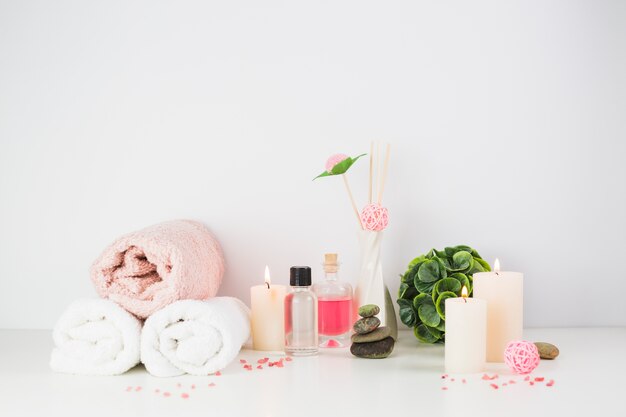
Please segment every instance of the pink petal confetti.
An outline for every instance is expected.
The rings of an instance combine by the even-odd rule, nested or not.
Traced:
[[[534,386],[534,381],[529,381],[529,385],[532,386]]]
[[[467,383],[466,379],[462,379],[462,383],[465,384]]]
[[[168,392],[164,392],[163,395],[165,397],[170,397],[171,394]]]
[[[548,387],[552,387],[553,386],[555,381],[552,378],[550,381],[546,383],[547,388]]]
[[[509,380],[509,384],[514,384],[517,382],[514,380]]]
[[[208,384],[208,387],[212,387],[216,386],[216,384],[212,382]]]
[[[269,360],[269,358],[267,357],[260,359],[256,362],[259,364],[264,364],[268,362]]]
[[[509,385],[505,382],[506,383],[502,383],[502,386],[506,386]]]
[[[191,387],[191,389],[195,389],[196,388],[195,384],[192,384]]]
[[[244,364],[248,362],[244,359],[241,359],[239,360],[241,364]]]
[[[451,378],[451,382],[455,382],[455,378]]]
[[[252,371],[252,365],[248,364],[247,364],[243,366],[243,368],[250,371],[251,369]]]
[[[222,375],[220,371],[217,371],[215,374],[215,376],[221,376]]]
[[[158,388],[154,390],[154,393],[159,393],[160,392],[160,388],[159,390]]]
[[[543,377],[537,377],[533,380],[535,380],[535,382],[543,382],[545,378]]]
[[[262,370],[263,368],[263,366],[261,365],[259,365],[255,368]]]
[[[182,384],[181,383],[177,383],[176,386],[177,388],[181,388],[182,386]]]
[[[288,356],[284,359],[287,361],[292,361],[293,359],[289,356]]]
[[[498,388],[499,390],[499,386],[497,384],[491,383],[490,385],[492,388],[497,390]]]
[[[490,377],[489,375],[485,374],[483,374],[482,379],[485,380],[493,380],[498,378],[498,376],[499,375],[495,374],[494,375]]]
[[[181,398],[186,399],[190,398],[189,397],[189,394],[185,393],[182,393],[181,396]]]
[[[128,386],[126,389],[127,393],[128,392],[132,391],[133,387],[132,386]]]
[[[137,386],[135,389],[136,393],[137,392],[142,390],[142,387],[141,386]]]
[[[441,389],[445,391],[446,390],[448,390],[448,387],[442,387]]]
[[[526,376],[524,379],[524,381],[530,381],[530,376]]]

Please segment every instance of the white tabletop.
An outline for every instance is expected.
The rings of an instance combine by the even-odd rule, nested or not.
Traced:
[[[48,366],[51,341],[50,331],[0,330],[0,416],[128,416],[132,415],[169,416],[291,416],[421,416],[572,416],[595,415],[605,412],[607,416],[626,416],[624,395],[626,368],[626,328],[588,328],[584,329],[529,329],[524,333],[527,340],[553,342],[562,352],[555,361],[542,361],[531,378],[546,378],[531,385],[521,376],[513,375],[501,364],[489,364],[486,371],[489,376],[498,375],[493,381],[482,380],[482,374],[443,378],[443,346],[419,344],[410,332],[402,331],[392,356],[383,360],[358,359],[351,356],[347,349],[325,350],[317,356],[284,361],[284,367],[264,365],[262,370],[256,368],[258,359],[269,356],[273,362],[281,356],[248,350],[242,351],[239,358],[253,364],[253,371],[247,371],[238,359],[218,376],[161,378],[152,377],[140,366],[121,376],[109,377],[84,377],[52,373]],[[555,380],[552,387],[545,386],[550,380]]]

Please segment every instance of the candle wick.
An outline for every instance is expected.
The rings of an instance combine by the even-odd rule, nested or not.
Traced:
[[[270,283],[269,282],[265,282],[267,286],[268,291],[270,288]]]
[[[467,297],[463,297],[464,302],[467,303]]]
[[[500,275],[499,271],[495,271],[495,273],[498,277]]]

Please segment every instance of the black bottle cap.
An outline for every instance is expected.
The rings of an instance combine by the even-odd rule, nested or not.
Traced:
[[[311,268],[307,266],[295,266],[290,268],[290,286],[311,286]]]

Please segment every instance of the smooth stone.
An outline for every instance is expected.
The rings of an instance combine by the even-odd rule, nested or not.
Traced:
[[[368,304],[360,307],[359,306],[358,312],[359,316],[364,317],[362,318],[372,317],[380,313],[380,308],[376,305],[372,304]]]
[[[395,342],[392,337],[387,337],[377,342],[361,343],[353,343],[350,348],[351,353],[355,356],[362,358],[375,359],[380,359],[388,357],[392,353]]]
[[[555,359],[559,354],[559,349],[555,345],[545,342],[534,342],[538,350],[541,359],[550,359],[548,360]]]
[[[368,318],[363,318],[359,320],[354,324],[353,328],[356,333],[361,334],[365,334],[371,332],[380,326],[381,322],[377,317],[366,317]]]
[[[351,337],[351,341],[354,343],[361,343],[376,342],[391,336],[392,332],[390,328],[385,326],[382,326],[369,333],[365,334],[353,334]]]

